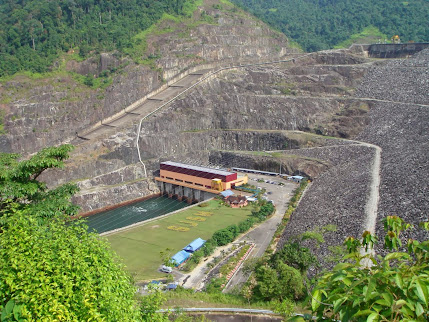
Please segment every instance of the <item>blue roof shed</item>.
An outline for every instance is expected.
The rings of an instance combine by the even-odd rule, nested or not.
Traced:
[[[200,238],[197,238],[188,245],[182,249],[187,252],[192,253],[196,251],[202,247],[205,243],[206,241]]]
[[[224,190],[226,191],[222,191],[220,194],[225,198],[230,197],[228,196],[235,195],[233,194],[235,193],[230,190]]]
[[[178,266],[184,262],[190,257],[190,253],[187,252],[183,250],[181,250],[173,256],[171,260],[175,265],[176,266]]]

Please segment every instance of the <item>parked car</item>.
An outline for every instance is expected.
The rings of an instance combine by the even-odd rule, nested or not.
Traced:
[[[160,272],[171,273],[172,273],[172,268],[168,266],[163,265],[160,270],[162,271]]]

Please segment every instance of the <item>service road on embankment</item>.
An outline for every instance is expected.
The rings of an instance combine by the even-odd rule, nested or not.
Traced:
[[[257,175],[249,174],[249,183],[261,188],[266,189],[268,199],[273,201],[276,208],[275,214],[252,230],[247,233],[238,240],[237,242],[245,241],[254,243],[255,245],[247,260],[253,258],[260,258],[264,253],[271,241],[278,226],[281,222],[287,208],[287,205],[290,199],[293,195],[293,191],[298,187],[298,184],[278,177]],[[247,275],[243,273],[242,266],[231,279],[224,291],[227,292],[237,287],[239,287],[247,281]],[[283,185],[277,185],[269,183],[255,181],[251,179],[261,179],[285,184]]]

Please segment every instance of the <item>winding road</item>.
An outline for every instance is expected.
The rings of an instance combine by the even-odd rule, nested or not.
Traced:
[[[100,126],[87,133],[86,139],[90,139],[113,130],[117,127],[123,126],[136,118],[140,118],[139,124],[137,128],[136,138],[135,142],[139,160],[143,167],[146,175],[146,167],[142,159],[139,144],[143,121],[160,111],[178,98],[205,81],[215,77],[223,71],[234,69],[277,64],[289,62],[304,58],[313,54],[304,54],[299,56],[282,60],[224,67],[215,70],[211,69],[206,69],[196,73],[190,73],[170,84],[163,90],[159,90],[151,96],[149,94],[146,98],[142,99],[140,104],[134,103],[133,109],[126,108],[126,113],[121,112],[121,116],[117,118],[111,116],[108,121],[101,121]],[[381,154],[382,150],[379,146],[365,142],[350,140],[344,140],[360,145],[372,148],[374,149],[374,156],[371,168],[371,181],[369,187],[369,191],[365,207],[365,230],[374,233],[376,224],[379,198],[379,193],[381,165]],[[270,241],[276,229],[276,225],[280,222],[285,210],[281,206],[272,218],[258,227],[248,234],[250,242],[255,237],[251,234],[258,234],[256,239],[260,240],[260,230],[267,237],[259,243],[251,255],[257,257],[261,256],[264,252]],[[242,282],[244,277],[239,272],[230,284],[229,289]],[[391,102],[389,101],[367,98],[356,97],[357,100]],[[330,52],[330,50],[322,52]]]

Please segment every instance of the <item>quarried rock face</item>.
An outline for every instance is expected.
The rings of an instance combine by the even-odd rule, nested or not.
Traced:
[[[158,73],[143,66],[128,66],[123,69],[124,74],[116,76],[111,85],[104,90],[94,90],[85,85],[76,83],[70,75],[59,75],[52,78],[38,80],[16,77],[13,81],[9,81],[0,88],[0,94],[7,96],[14,96],[13,101],[7,104],[9,112],[5,115],[4,126],[6,133],[2,136],[3,146],[15,152],[26,154],[35,152],[44,147],[61,143],[75,137],[77,133],[108,116],[117,113],[125,107],[133,103],[161,84]]]
[[[29,154],[48,146],[62,143],[71,139],[92,125],[120,111],[156,89],[181,72],[198,64],[210,64],[214,66],[242,61],[276,60],[294,50],[288,50],[287,37],[269,29],[266,25],[247,14],[228,5],[223,5],[223,10],[215,9],[212,1],[207,1],[192,18],[179,23],[169,20],[161,22],[156,33],[147,37],[147,50],[141,53],[141,59],[148,63],[144,65],[136,65],[130,58],[122,57],[117,53],[101,53],[82,62],[70,61],[67,55],[63,58],[66,70],[41,79],[34,79],[23,76],[16,77],[0,85],[0,102],[7,102],[1,106],[3,112],[3,121],[5,132],[0,141],[0,150]],[[100,82],[99,88],[90,87],[92,82]],[[83,75],[70,74],[67,71]]]
[[[356,139],[379,146],[382,150],[381,157],[380,180],[378,209],[376,221],[376,233],[379,237],[384,236],[383,219],[390,215],[397,215],[415,226],[415,230],[402,233],[403,243],[408,239],[427,240],[429,236],[428,232],[418,228],[419,222],[426,221],[429,203],[429,187],[423,181],[429,174],[429,129],[427,120],[429,120],[429,104],[427,75],[429,71],[429,49],[410,59],[384,62],[374,67],[364,78],[357,90],[357,98],[374,98],[367,114],[368,122],[362,129]],[[359,238],[365,229],[365,206],[368,201],[368,193],[371,182],[371,174],[369,170],[373,165],[373,148],[353,145],[347,145],[345,152],[337,147],[308,150],[297,150],[296,154],[330,159],[334,166],[317,178],[303,197],[284,233],[279,248],[293,235],[329,224],[336,224],[337,232],[328,234],[325,238],[325,243],[318,249],[312,245],[319,257],[327,266],[335,264],[325,261],[332,254],[328,247],[339,245],[349,236]],[[376,251],[382,253],[381,246],[377,246]]]
[[[101,186],[99,190],[95,189],[92,191],[87,191],[77,194],[72,198],[72,202],[81,206],[80,212],[87,212],[110,206],[116,205],[126,201],[139,199],[145,196],[150,196],[159,193],[159,190],[156,184],[151,180],[140,180],[140,181],[129,183],[125,183],[115,186],[110,185],[108,186]],[[127,196],[126,200],[123,196]]]
[[[358,131],[352,128],[366,124],[365,116],[369,106],[351,96],[354,84],[365,74],[366,64],[345,65],[340,63],[356,62],[347,58],[345,53],[333,53],[338,59],[338,65],[324,65],[325,55],[315,54],[306,56],[304,60],[272,66],[234,69],[205,82],[155,115],[143,122],[139,143],[142,158],[150,175],[158,168],[159,160],[175,159],[180,162],[186,159],[201,160],[201,164],[215,160],[216,151],[229,151],[240,155],[239,151],[254,151],[279,150],[322,145],[310,139],[296,138],[281,131],[300,130],[335,134],[341,131],[342,135],[347,137]],[[79,145],[65,170],[66,175],[50,175],[49,181],[56,182],[62,177],[80,181],[84,179],[106,174],[105,178],[114,177],[114,171],[135,164],[139,160],[136,147],[136,124],[119,129],[112,129],[110,134],[98,141],[88,141]],[[328,165],[319,160],[311,160],[305,157],[290,157],[286,159],[276,160],[245,158],[241,160],[249,160],[248,165],[240,163],[244,167],[278,168],[280,164],[292,175],[295,171],[317,177]],[[91,184],[84,191],[104,186],[101,182],[90,180]],[[222,158],[217,158],[218,162],[226,166]],[[347,127],[345,119],[354,126]],[[202,159],[195,158],[202,155]]]

